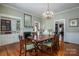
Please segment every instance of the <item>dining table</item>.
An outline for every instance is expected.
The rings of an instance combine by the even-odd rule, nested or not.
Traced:
[[[31,36],[29,37],[27,37],[35,41],[40,42],[44,41],[50,38],[54,38],[54,35],[49,35],[51,36],[47,35],[39,35],[39,37],[35,38]]]

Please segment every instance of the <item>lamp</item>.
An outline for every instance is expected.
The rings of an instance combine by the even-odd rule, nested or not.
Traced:
[[[49,4],[48,2],[47,7],[47,12],[46,10],[43,14],[43,18],[44,17],[47,19],[51,19],[54,13],[51,11],[50,12]]]

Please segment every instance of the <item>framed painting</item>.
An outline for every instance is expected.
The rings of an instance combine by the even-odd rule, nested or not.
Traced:
[[[1,19],[1,34],[10,34],[11,32],[11,20]]]
[[[70,19],[69,22],[69,26],[72,27],[77,27],[78,26],[78,22],[79,18],[73,18],[75,19]]]
[[[24,14],[24,27],[32,27],[32,16],[27,14]]]

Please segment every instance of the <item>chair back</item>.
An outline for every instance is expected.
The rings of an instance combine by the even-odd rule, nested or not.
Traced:
[[[24,44],[23,36],[19,35],[19,39],[20,47],[21,48]]]
[[[20,34],[19,36],[19,40],[22,40],[22,36]]]
[[[56,35],[54,35],[54,43],[55,47],[59,47],[59,37]]]
[[[37,39],[38,37],[37,32],[32,32],[32,37],[33,39]]]
[[[24,39],[25,39],[31,36],[31,32],[24,32]]]

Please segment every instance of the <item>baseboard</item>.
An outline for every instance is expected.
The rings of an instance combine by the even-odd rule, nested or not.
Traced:
[[[0,47],[12,45],[17,44],[20,42],[15,42],[13,43],[8,44],[4,45],[1,45]]]
[[[69,44],[74,44],[79,45],[78,43],[67,42],[63,42]]]

